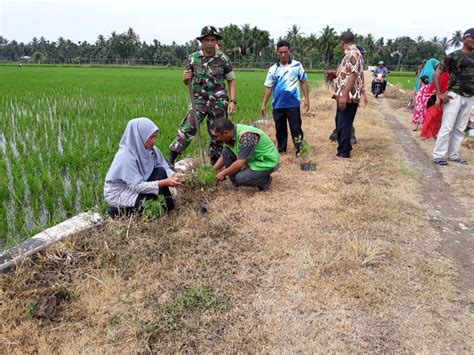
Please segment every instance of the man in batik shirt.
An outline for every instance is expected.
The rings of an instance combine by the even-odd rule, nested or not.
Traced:
[[[337,70],[337,76],[335,82],[335,92],[332,97],[337,101],[336,120],[336,126],[338,146],[336,155],[333,159],[347,159],[351,157],[352,146],[351,141],[351,133],[358,106],[364,89],[363,86],[364,82],[363,77],[363,58],[355,43],[355,38],[353,34],[347,31],[342,33],[340,39],[341,46],[344,50],[344,56]]]

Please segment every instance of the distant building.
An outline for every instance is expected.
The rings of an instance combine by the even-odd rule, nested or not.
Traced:
[[[31,61],[31,57],[29,56],[23,56],[19,58],[19,62],[25,63],[29,63]]]

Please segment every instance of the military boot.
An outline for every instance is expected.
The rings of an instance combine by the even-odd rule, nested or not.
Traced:
[[[168,165],[172,168],[174,168],[175,163],[177,158],[179,155],[180,154],[173,151],[170,151],[170,155],[168,161]]]

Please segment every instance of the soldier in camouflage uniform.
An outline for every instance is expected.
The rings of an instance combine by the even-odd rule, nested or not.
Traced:
[[[211,124],[216,119],[231,115],[235,112],[236,104],[235,75],[229,58],[221,52],[216,50],[217,43],[222,37],[214,26],[205,26],[201,32],[201,36],[196,38],[201,42],[202,49],[198,52],[192,53],[189,59],[189,66],[184,70],[183,77],[184,84],[187,85],[191,79],[194,96],[194,101],[199,124],[207,117],[207,126],[209,135],[211,139],[209,150],[209,156],[213,165],[220,156],[223,145],[214,138],[210,131]],[[170,157],[169,161],[170,165],[174,165],[176,159],[187,147],[196,134],[196,129],[192,112],[191,104],[187,114],[183,120],[179,129],[177,136],[170,146]],[[230,95],[230,101],[225,85],[225,81],[227,81]]]
[[[436,104],[443,102],[443,116],[440,130],[437,137],[435,147],[433,153],[434,163],[440,165],[447,165],[446,156],[448,161],[456,162],[465,165],[469,164],[465,160],[460,157],[460,150],[462,141],[464,137],[464,131],[467,126],[474,101],[474,28],[466,30],[463,36],[463,47],[459,50],[450,53],[445,59],[442,65],[437,68],[433,77],[437,95],[437,100]],[[449,71],[448,93],[442,93],[440,89],[440,73],[447,70]]]

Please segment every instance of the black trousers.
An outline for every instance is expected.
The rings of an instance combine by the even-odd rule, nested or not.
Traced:
[[[301,127],[302,123],[300,110],[299,106],[294,108],[285,108],[273,109],[273,118],[275,123],[277,144],[278,151],[281,153],[285,153],[287,149],[288,138],[288,134],[287,123],[288,122],[290,129],[291,134],[295,148],[299,152],[299,145],[296,141],[296,138],[303,139],[303,132]]]
[[[333,141],[337,141],[337,129],[335,128],[334,129],[329,138],[329,139]],[[355,134],[356,134],[354,126],[353,125],[351,133],[351,137],[353,141],[356,141],[356,138]],[[338,127],[337,126],[337,114],[336,112],[335,119],[335,127]]]
[[[234,186],[254,186],[262,189],[266,187],[271,183],[271,179],[270,174],[275,170],[273,169],[266,171],[254,171],[247,167],[232,175],[229,175],[230,180],[231,180]],[[227,169],[231,164],[237,160],[235,155],[228,147],[224,147],[222,152],[222,156],[224,159],[224,164]]]
[[[347,103],[345,110],[341,110],[338,108],[336,112],[336,126],[338,146],[337,151],[337,156],[346,158],[350,158],[351,154],[352,147],[351,142],[351,134],[355,117],[357,111],[358,103]]]
[[[152,194],[139,194],[133,207],[109,207],[108,211],[109,217],[116,218],[124,215],[129,216],[135,212],[141,213],[142,208],[141,205],[144,200],[158,200],[158,195]],[[174,204],[169,187],[159,187],[159,195],[165,196],[165,201],[167,212],[168,212],[174,209]],[[147,181],[155,181],[165,179],[168,177],[166,172],[164,168],[159,167],[154,169]]]

